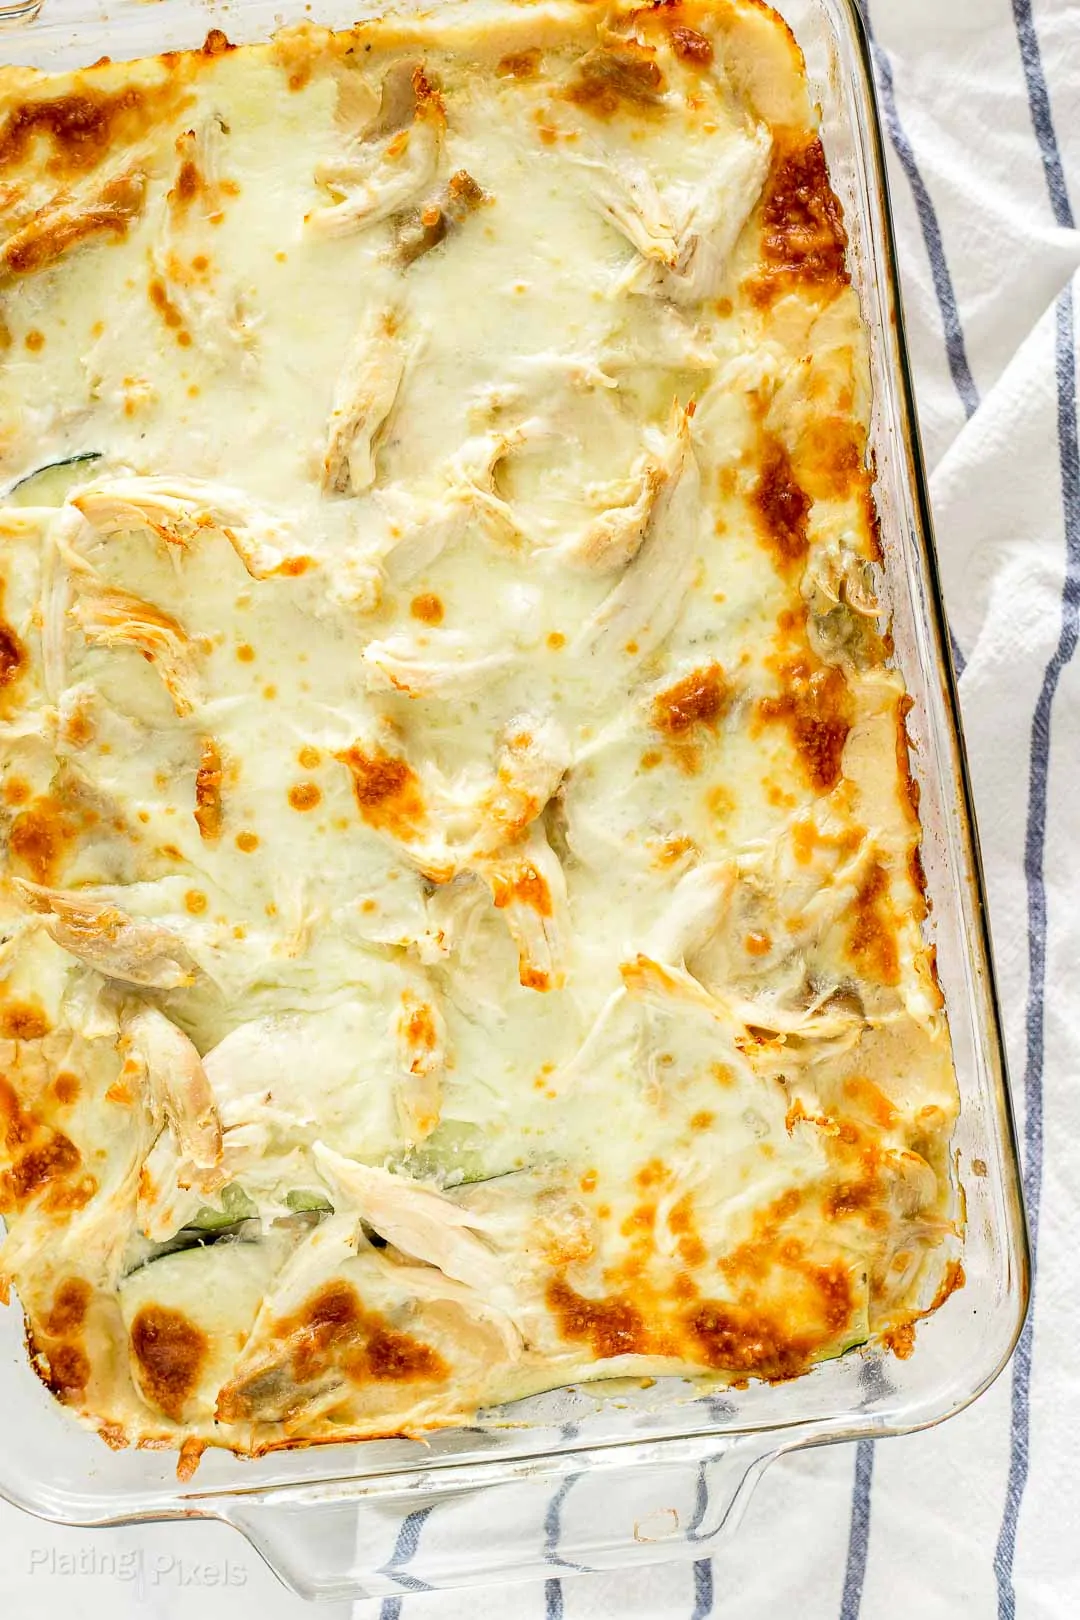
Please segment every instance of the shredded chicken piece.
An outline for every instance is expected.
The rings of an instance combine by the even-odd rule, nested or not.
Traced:
[[[529,537],[515,517],[509,504],[498,492],[496,482],[500,463],[528,441],[549,437],[553,429],[542,418],[531,417],[511,429],[493,428],[467,440],[448,464],[449,498],[462,504],[475,515],[490,543],[508,555],[518,555],[529,543]]]
[[[469,1364],[479,1371],[496,1355],[515,1361],[522,1355],[522,1336],[511,1319],[477,1292],[430,1263],[410,1263],[399,1253],[381,1252],[366,1242],[355,1212],[326,1219],[300,1244],[283,1267],[265,1299],[231,1379],[218,1394],[218,1420],[275,1423],[286,1436],[339,1404],[350,1383],[342,1360],[359,1347],[346,1335],[340,1360],[332,1340],[325,1355],[313,1357],[302,1352],[311,1344],[312,1330],[305,1320],[304,1304],[322,1290],[344,1288],[373,1312],[375,1325],[406,1312],[422,1341],[443,1349],[461,1378]],[[421,1384],[411,1380],[406,1387],[410,1422],[423,1421],[425,1406]],[[291,1320],[298,1325],[284,1338],[281,1324]],[[394,1384],[383,1385],[384,1398],[394,1399]],[[438,1361],[431,1368],[436,1384],[440,1383]],[[446,1304],[456,1307],[451,1315],[438,1308]],[[444,1399],[434,1410],[445,1412]]]
[[[212,221],[220,223],[222,206],[229,187],[221,174],[226,132],[219,114],[211,113],[175,139],[176,163],[172,185],[162,202],[157,246],[151,251],[150,297],[169,325],[181,327],[197,340],[200,358],[218,368],[238,364],[245,373],[253,372],[258,324],[251,319],[237,287],[220,288],[214,263]]]
[[[696,305],[718,296],[733,250],[758,202],[768,170],[772,141],[767,126],[762,125],[732,138],[682,213],[676,229],[676,260],[670,264],[652,256],[638,258],[621,284],[627,290],[644,293],[685,305]],[[635,246],[634,237],[624,230]]]
[[[472,873],[464,873],[436,887],[426,902],[427,927],[416,943],[420,961],[426,965],[437,965],[456,953],[460,960],[467,960],[477,928],[490,906],[490,895]]]
[[[188,1037],[157,1008],[145,1004],[127,1013],[122,1020],[122,1042],[139,1056],[145,1070],[154,1117],[163,1117],[175,1138],[178,1153],[200,1170],[210,1170],[219,1164],[222,1154],[221,1126],[214,1099],[198,1051]]]
[[[196,126],[180,133],[175,142],[177,164],[172,185],[166,197],[171,217],[177,222],[183,222],[192,211],[194,202],[198,199],[202,205],[200,212],[204,215],[218,208],[222,200],[222,172],[226,130],[220,115],[212,113],[199,121]]]
[[[631,244],[643,258],[673,269],[678,265],[681,251],[677,228],[648,171],[629,156],[610,152],[595,156],[579,147],[567,147],[567,160],[582,174],[587,188],[602,214]]]
[[[562,351],[552,350],[516,356],[513,362],[513,374],[521,378],[523,389],[534,395],[549,396],[558,404],[566,387],[588,395],[596,390],[613,393],[619,388],[618,378],[610,375],[605,363],[598,363],[596,357],[587,351]]]
[[[828,1053],[818,1044],[816,1055],[834,1055],[839,1046],[853,1044],[866,1023],[861,1013],[827,1007],[828,989],[808,1005],[789,1007],[780,998],[759,999],[732,988],[732,962],[737,950],[727,937],[750,927],[739,906],[748,877],[742,859],[695,866],[678,883],[667,908],[642,943],[642,951],[621,966],[622,981],[631,995],[657,1005],[669,1000],[698,1008],[737,1033],[736,1044],[744,1044],[746,1030],[768,1032],[783,1043],[791,1036],[810,1043],[832,1043]],[[806,876],[797,864],[791,876],[792,903],[786,914],[791,925],[782,948],[789,953],[800,951],[809,937],[849,903],[867,857],[861,849],[854,864],[836,873],[833,884],[810,892]],[[799,898],[826,906],[826,914],[810,918],[796,912]],[[775,895],[769,910],[785,915],[783,899]],[[748,961],[744,950],[739,950],[740,965]],[[800,954],[800,976],[805,970]]]
[[[599,362],[605,373],[613,374],[612,381],[617,387],[619,375],[628,370],[649,367],[668,371],[672,369],[689,372],[714,373],[719,363],[719,356],[708,340],[711,335],[700,320],[688,319],[678,307],[672,304],[658,302],[646,309],[647,319],[636,316],[600,356]]]
[[[708,989],[685,968],[676,969],[640,953],[631,961],[621,964],[619,971],[630,994],[661,1004],[668,1000],[699,1009],[727,1026],[742,1025],[783,1036],[792,1035],[807,1039],[830,1040],[863,1027],[864,1021],[858,1014],[843,1012],[819,1012],[812,1008],[801,1010],[786,1009],[771,1002],[757,1001]]]
[[[704,975],[710,982],[729,979],[733,960],[738,959],[742,975],[757,973],[776,983],[778,965],[786,958],[794,956],[802,979],[804,955],[853,904],[859,888],[881,852],[875,838],[866,835],[853,844],[843,835],[849,824],[842,808],[838,812],[832,796],[826,796],[809,811],[799,812],[776,838],[744,850],[738,858],[739,881],[729,932],[721,929],[704,957]],[[759,905],[778,920],[771,948],[749,961],[737,941],[753,924],[754,908]]]
[[[432,88],[425,75],[422,61],[415,58],[401,58],[388,66],[381,83],[378,111],[363,128],[362,138],[370,142],[391,136],[408,127],[415,118],[419,102],[433,94]]]
[[[63,191],[19,226],[0,246],[0,282],[11,277],[35,273],[54,264],[83,242],[100,236],[123,237],[144,208],[147,189],[147,175],[141,168],[131,167],[73,192]]]
[[[104,976],[147,987],[171,989],[192,984],[196,976],[195,966],[180,938],[168,929],[148,920],[133,918],[110,900],[98,899],[80,892],[52,889],[20,879],[11,880],[28,910],[37,914],[56,943]]]
[[[577,536],[553,549],[558,560],[597,573],[623,571],[637,556],[654,521],[658,521],[662,515],[664,497],[682,473],[689,446],[683,409],[675,402],[666,432],[653,429],[647,433],[645,449],[636,461],[629,480],[617,494],[616,502],[608,507]]]
[[[737,866],[733,860],[695,865],[676,885],[666,909],[642,942],[646,956],[680,965],[693,958],[718,928],[728,911],[737,879]]]
[[[481,800],[482,816],[493,833],[481,847],[492,850],[507,842],[516,842],[536,820],[557,791],[569,765],[571,756],[569,742],[562,728],[554,718],[524,715],[514,718],[503,730],[496,760],[495,782]]]
[[[152,252],[151,294],[166,312],[168,324],[191,334],[196,342],[200,359],[220,369],[237,362],[244,374],[254,374],[258,331],[241,294],[236,288],[224,292],[212,283],[210,270],[194,275],[181,260],[171,236],[167,247]]]
[[[358,809],[368,825],[430,880],[444,886],[460,875],[473,874],[485,884],[519,948],[521,984],[545,991],[564,981],[565,945],[560,920],[566,901],[565,874],[537,821],[561,781],[570,757],[567,739],[555,722],[524,715],[505,727],[493,778],[478,785],[472,772],[450,780],[429,762],[417,774],[402,753],[387,753],[380,745],[358,743],[336,757],[351,770]]]
[[[377,480],[376,447],[396,405],[410,352],[402,338],[400,312],[390,307],[377,309],[364,324],[337,380],[329,423],[327,447],[324,455],[322,486],[326,492],[357,495],[369,489]]]
[[[315,559],[295,546],[290,524],[262,509],[240,490],[192,478],[134,476],[102,480],[82,488],[71,502],[100,534],[109,535],[145,530],[157,534],[165,543],[184,550],[206,532],[220,534],[228,541],[251,577],[260,580],[279,575],[292,576],[305,572]]]
[[[639,663],[663,643],[676,622],[691,581],[700,527],[699,477],[690,441],[689,412],[684,412],[678,429],[679,465],[668,478],[644,540],[634,560],[579,633],[573,645],[576,656],[588,657],[599,679],[614,682],[626,670],[628,660]]]
[[[555,721],[526,714],[513,719],[502,734],[493,777],[479,783],[471,772],[450,780],[433,764],[426,761],[417,774],[402,752],[388,753],[379,743],[359,743],[336,757],[351,770],[358,809],[368,825],[438,883],[449,882],[456,873],[477,869],[479,862],[500,852],[506,843],[516,844],[540,814],[559,784],[569,761],[569,744]],[[432,825],[452,832],[432,832]]]
[[[54,513],[45,531],[42,555],[41,608],[42,616],[41,644],[44,688],[49,701],[58,703],[66,682],[66,645],[68,633],[68,614],[71,598],[71,584],[65,562],[65,553],[70,548],[83,524],[82,516],[68,507]]]
[[[395,584],[403,584],[431,566],[449,545],[453,544],[465,530],[468,514],[462,506],[448,499],[424,500],[396,487],[376,492],[376,499],[387,520],[387,537],[379,552],[379,559]]]
[[[418,66],[411,71],[410,87],[413,104],[412,121],[402,128],[397,122],[403,111],[399,101],[411,93],[402,89],[403,74],[396,75],[388,101],[384,88],[384,103],[379,116],[359,140],[354,140],[345,155],[324,160],[316,167],[315,182],[337,196],[337,201],[309,212],[304,223],[314,236],[333,237],[348,235],[376,223],[409,205],[435,179],[446,122],[441,100]],[[398,126],[385,131],[387,122]]]
[[[345,1158],[319,1141],[312,1148],[316,1163],[342,1203],[349,1202],[379,1235],[404,1253],[442,1270],[447,1276],[488,1295],[504,1281],[504,1268],[498,1257],[480,1235],[488,1223],[436,1189],[411,1178]]]
[[[408,267],[441,243],[488,199],[484,190],[466,170],[462,169],[455,172],[440,193],[419,207],[395,216],[392,222],[395,235],[394,262],[403,267]]]
[[[445,1026],[436,1002],[406,990],[394,1018],[401,1074],[397,1087],[398,1106],[407,1140],[413,1142],[426,1138],[440,1121],[441,1076],[445,1065]]]
[[[180,1152],[175,1134],[170,1130],[161,1128],[160,1115],[155,1121],[158,1134],[145,1154],[139,1177],[135,1221],[138,1231],[151,1242],[165,1242],[193,1220],[200,1208],[216,1195],[232,1176],[231,1164],[223,1158],[214,1168],[201,1171]]]
[[[453,631],[428,631],[422,634],[399,633],[386,639],[369,642],[362,655],[368,691],[396,690],[412,697],[455,698],[487,686],[495,679],[518,666],[521,660],[512,651],[469,657],[473,644],[467,635]]]
[[[519,952],[519,980],[525,988],[544,992],[565,984],[566,948],[563,925],[567,896],[565,874],[541,827],[534,822],[524,843],[479,864],[480,874],[490,888],[495,906],[500,910]]]
[[[89,643],[106,648],[129,647],[142,653],[153,665],[171,697],[176,714],[182,718],[192,714],[199,701],[193,644],[178,621],[158,607],[122,589],[93,581],[86,576],[76,576],[77,598],[70,612]]]
[[[327,564],[330,598],[340,605],[364,613],[373,612],[382,603],[386,582],[399,587],[426,569],[466,530],[468,518],[465,508],[446,499],[429,500],[414,495],[396,484],[372,489],[373,502],[384,522],[383,533],[359,546],[348,547]]]

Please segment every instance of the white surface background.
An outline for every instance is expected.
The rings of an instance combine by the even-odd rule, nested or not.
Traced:
[[[1080,1002],[1080,807],[1072,780],[1080,754],[1080,659],[1073,659],[1080,597],[1080,470],[1076,466],[1074,277],[1080,258],[1069,193],[1080,210],[1080,7],[1071,0],[871,0],[909,322],[950,619],[966,664],[961,689],[987,871],[999,975],[1039,1242],[1034,1316],[1021,1363],[972,1410],[927,1435],[795,1456],[766,1473],[735,1545],[714,1563],[667,1565],[632,1577],[586,1577],[509,1590],[319,1607],[328,1620],[575,1620],[609,1615],[624,1620],[774,1620],[909,1620],[1075,1620],[1080,1614],[1080,1485],[1067,1437],[1080,1421],[1075,1254],[1080,1212],[1080,1043],[1072,1014]],[[0,1504],[0,1616],[41,1620],[159,1617],[163,1620],[299,1620],[313,1611],[283,1590],[239,1536],[221,1525],[187,1524],[92,1532],[49,1527]]]

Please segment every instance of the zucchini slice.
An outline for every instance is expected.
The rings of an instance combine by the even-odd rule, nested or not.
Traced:
[[[7,490],[6,501],[17,506],[61,506],[71,489],[83,479],[82,469],[104,458],[102,452],[85,451],[46,464],[21,478]]]

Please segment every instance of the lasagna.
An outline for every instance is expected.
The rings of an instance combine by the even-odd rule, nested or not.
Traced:
[[[950,1139],[958,1103],[945,1011],[927,938],[917,793],[909,768],[905,695],[884,612],[870,454],[868,344],[799,48],[761,0],[688,0],[633,9],[603,0],[464,1],[332,32],[310,25],[237,48],[215,30],[200,50],[58,74],[0,70],[0,798],[4,855],[0,895],[0,1283],[19,1294],[33,1363],[55,1397],[110,1442],[238,1451],[431,1430],[571,1382],[608,1378],[789,1379],[868,1340],[909,1355],[917,1322],[962,1280]]]

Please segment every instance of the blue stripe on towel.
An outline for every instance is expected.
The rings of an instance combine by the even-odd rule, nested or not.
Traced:
[[[942,234],[936,211],[915,157],[913,147],[898,114],[892,65],[886,52],[878,43],[872,27],[867,0],[858,0],[866,30],[879,87],[882,110],[887,133],[911,188],[929,262],[941,318],[950,373],[967,418],[973,415],[979,404],[979,394],[970,370],[956,296],[944,249]]]
[[[948,631],[950,651],[957,680],[962,676],[966,668],[966,661],[961,648],[950,625]]]
[[[858,1620],[861,1604],[867,1564],[870,1526],[870,1511],[874,1453],[874,1442],[864,1439],[857,1443],[855,1458],[855,1468],[848,1550],[839,1620]]]
[[[574,1571],[580,1571],[585,1567],[570,1560],[565,1559],[558,1553],[558,1544],[561,1533],[561,1514],[563,1504],[570,1491],[582,1476],[581,1470],[566,1477],[551,1498],[545,1515],[544,1526],[544,1557],[547,1562]],[[558,1585],[557,1581],[549,1581],[547,1586]]]
[[[1058,642],[1046,667],[1032,722],[1029,775],[1029,798],[1024,861],[1028,900],[1029,974],[1026,1019],[1024,1166],[1023,1181],[1033,1251],[1037,1256],[1044,1150],[1044,1099],[1043,1095],[1047,908],[1044,867],[1049,781],[1052,708],[1062,673],[1075,654],[1080,636],[1080,444],[1078,440],[1074,307],[1071,285],[1062,292],[1057,304],[1056,354],[1058,398],[1058,435],[1065,522],[1066,562]],[[1033,1275],[1031,1307],[1013,1360],[1010,1454],[1005,1506],[994,1560],[1000,1620],[1011,1620],[1015,1613],[1013,1565],[1019,1516],[1028,1474],[1035,1287]]]
[[[694,1608],[690,1620],[708,1620],[713,1612],[714,1590],[712,1564],[711,1559],[702,1559],[693,1563]]]
[[[403,1521],[399,1529],[394,1549],[382,1572],[389,1575],[409,1591],[431,1591],[429,1584],[403,1572],[403,1568],[415,1554],[423,1527],[432,1511],[433,1504],[429,1504],[423,1508],[413,1511]],[[379,1620],[400,1620],[402,1605],[401,1597],[385,1598],[380,1606]]]
[[[1074,220],[1050,106],[1048,87],[1043,68],[1040,48],[1033,18],[1031,0],[1012,0],[1012,8],[1024,71],[1033,126],[1038,142],[1051,204],[1057,225],[1067,229],[1074,229]]]

